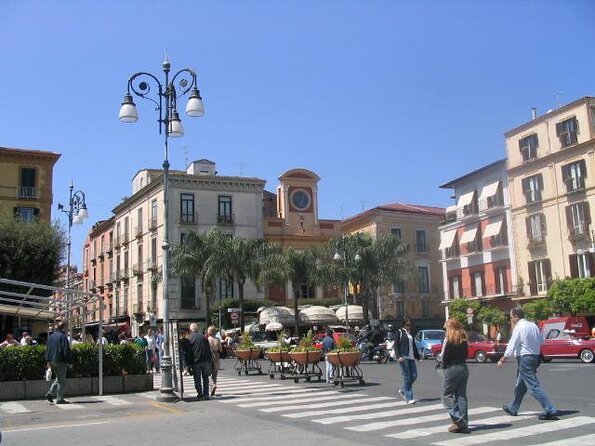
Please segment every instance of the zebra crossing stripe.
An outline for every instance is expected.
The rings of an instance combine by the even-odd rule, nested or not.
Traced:
[[[595,434],[588,434],[590,435],[585,435],[571,438],[574,444],[585,444],[583,445],[595,444]],[[561,440],[556,440],[551,442],[545,443],[540,442],[538,443],[534,443],[530,446],[558,446],[561,444]]]
[[[321,393],[318,389],[307,388],[303,388],[299,389],[295,389],[281,390],[281,389],[273,391],[264,392],[246,393],[239,393],[233,392],[225,395],[240,396],[242,401],[255,401],[276,399],[283,398],[290,396],[298,396],[295,394],[310,393]],[[228,404],[229,403],[236,403],[238,400],[221,400],[220,402]],[[244,399],[243,395],[248,395]],[[225,387],[220,390],[225,390]]]
[[[444,410],[442,413],[417,417],[403,418],[382,422],[371,423],[358,426],[347,427],[346,429],[361,432],[365,432],[384,429],[389,427],[404,426],[443,420],[448,420],[448,415]],[[480,414],[494,411],[495,409],[491,407],[482,407],[474,410],[475,414]]]
[[[383,435],[392,438],[405,439],[415,438],[440,433],[446,432],[446,428],[443,424],[439,426],[435,426],[424,428],[418,428],[396,433]],[[481,431],[482,428],[498,425],[509,424],[512,422],[512,418],[508,415],[504,415],[476,420],[470,423],[469,428],[473,431],[477,430]],[[531,414],[519,415],[514,418],[514,421],[518,421],[533,418],[536,414]],[[477,414],[471,409],[468,414],[472,415]],[[493,408],[493,411],[497,411],[501,409]]]
[[[258,407],[274,405],[279,404],[298,404],[304,401],[304,398],[309,398],[311,395],[303,395],[300,398],[288,399],[294,397],[293,395],[289,396],[284,396],[283,399],[272,398],[272,397],[267,400],[261,401],[253,403],[240,404],[237,406],[247,408]],[[317,402],[324,401],[337,400],[360,396],[366,396],[368,395],[355,393],[353,394],[342,394],[335,392],[329,392],[324,396],[317,396],[316,399]]]
[[[102,396],[94,396],[94,399],[101,401],[113,406],[128,406],[133,405],[133,403],[129,401],[113,396],[109,395],[104,395]]]
[[[390,397],[371,397],[367,398],[356,398],[346,399],[338,401],[334,401],[325,403],[318,403],[302,405],[293,405],[278,407],[268,408],[264,409],[260,409],[260,411],[265,412],[280,412],[284,411],[293,410],[309,409],[323,407],[331,407],[340,405],[344,405],[354,403],[367,402],[380,401],[388,399]],[[346,395],[346,397],[350,397],[354,395]],[[347,409],[343,408],[343,412]]]
[[[394,401],[389,402],[373,404],[363,405],[359,405],[350,409],[350,413],[357,412],[363,412],[371,410],[390,408],[402,406],[406,404],[404,401],[396,401],[395,402],[393,398],[389,398]],[[290,418],[303,418],[322,415],[333,414],[345,414],[345,408],[340,408],[338,409],[323,410],[307,411],[300,411],[299,413],[285,414],[282,416]]]
[[[0,411],[11,414],[23,413],[32,412],[23,405],[17,402],[7,402],[3,403],[0,403]]]
[[[352,415],[353,414],[333,417],[316,419],[311,421],[321,424],[331,424],[347,422],[355,420],[363,420],[370,419],[387,418],[397,416],[401,416],[415,413],[428,412],[434,410],[443,410],[442,404],[437,404],[433,405],[412,407],[408,406],[405,408],[398,410],[387,411]]]
[[[580,416],[554,421],[537,422],[535,425],[482,434],[478,432],[471,436],[464,437],[458,436],[454,439],[433,443],[431,443],[437,446],[468,446],[493,441],[501,441],[528,437],[539,434],[543,434],[556,431],[583,426],[595,423],[595,417]]]
[[[80,410],[84,409],[84,405],[80,404],[72,403],[68,404],[54,404],[54,406],[64,410]]]

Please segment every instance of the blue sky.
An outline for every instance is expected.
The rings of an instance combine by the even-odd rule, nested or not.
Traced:
[[[120,123],[117,116],[129,75],[141,70],[160,75],[166,48],[174,70],[190,67],[196,70],[206,109],[205,118],[184,118],[185,138],[170,141],[170,161],[173,169],[183,169],[186,158],[214,160],[221,175],[245,175],[267,179],[267,189],[274,191],[280,175],[290,168],[305,167],[320,175],[319,192],[321,218],[342,218],[384,203],[401,202],[439,206],[451,205],[448,193],[437,186],[506,155],[503,133],[529,120],[531,106],[540,113],[595,92],[595,27],[595,2],[586,0],[532,1],[255,1],[51,1],[1,0],[0,5],[0,86],[2,93],[0,112],[0,146],[49,150],[62,153],[54,174],[54,202],[67,202],[69,180],[85,192],[91,217],[83,227],[73,227],[73,262],[79,264],[83,240],[93,222],[110,217],[112,208],[131,191],[131,177],[143,167],[160,168],[163,161],[163,138],[158,134],[157,115],[149,102],[136,99],[141,120],[133,125]],[[54,213],[65,224],[65,216]]]

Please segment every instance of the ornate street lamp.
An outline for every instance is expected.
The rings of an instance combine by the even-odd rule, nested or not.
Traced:
[[[60,202],[58,205],[58,209],[66,214],[68,218],[67,256],[66,275],[66,289],[70,289],[70,275],[71,253],[71,229],[74,224],[82,224],[84,220],[89,216],[86,204],[85,195],[81,190],[73,191],[74,187],[72,179],[69,186],[69,204],[67,210]],[[69,339],[71,344],[73,338],[72,334],[71,313],[71,296],[69,292],[66,298],[66,309],[67,317],[70,333]]]
[[[155,76],[147,72],[138,72],[129,77],[127,90],[119,114],[120,121],[127,123],[135,123],[138,119],[138,113],[131,93],[154,103],[159,114],[159,133],[164,135],[163,190],[164,223],[163,230],[163,264],[162,269],[163,303],[164,353],[162,359],[162,384],[156,400],[163,402],[172,402],[178,400],[173,392],[172,377],[172,363],[169,346],[170,334],[168,307],[169,250],[168,233],[169,228],[168,195],[169,164],[168,157],[168,138],[182,137],[184,132],[177,108],[177,99],[189,93],[189,97],[186,109],[186,115],[193,117],[200,117],[204,115],[205,109],[197,85],[197,77],[195,72],[188,68],[181,69],[170,78],[170,64],[167,57],[162,66],[165,78],[163,83]],[[151,84],[156,87],[156,91],[152,90]]]
[[[343,267],[345,276],[344,291],[345,320],[347,331],[349,331],[348,301],[348,297],[349,277],[347,266],[347,250],[345,238],[345,233],[342,236],[342,248],[343,254],[340,254],[338,251],[334,254],[333,259],[335,261],[343,261]],[[357,252],[354,259],[357,263],[361,260],[361,256]]]

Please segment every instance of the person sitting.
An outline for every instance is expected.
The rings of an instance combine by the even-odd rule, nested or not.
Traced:
[[[1,343],[0,344],[0,348],[4,348],[10,346],[17,346],[22,345],[14,339],[14,335],[11,333],[7,333],[6,336],[5,340]]]

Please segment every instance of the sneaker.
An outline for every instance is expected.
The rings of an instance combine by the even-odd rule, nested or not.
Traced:
[[[410,399],[412,400],[409,400],[408,399],[407,404],[415,404],[416,402],[416,400],[414,399]]]
[[[216,385],[212,387],[210,394],[211,396],[215,396],[216,390],[217,390],[217,386]]]
[[[448,432],[454,433],[458,431],[459,429],[459,427],[456,423],[452,423],[448,428]]]
[[[511,411],[508,407],[509,406],[504,405],[502,408],[504,412],[511,416],[517,416],[517,413]]]
[[[546,420],[550,420],[552,421],[559,420],[555,413],[543,413],[538,416],[538,419],[543,421]]]
[[[51,394],[46,394],[45,396],[47,401],[51,404],[54,402],[53,398]]]
[[[56,404],[71,404],[71,402],[65,399],[63,399],[56,401],[55,405]]]
[[[407,400],[403,389],[398,389],[398,393],[406,402]]]

